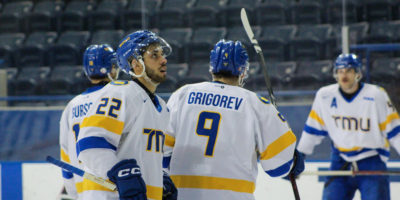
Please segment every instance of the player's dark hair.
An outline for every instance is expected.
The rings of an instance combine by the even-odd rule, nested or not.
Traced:
[[[211,73],[217,78],[237,78],[240,76],[236,76],[234,75],[229,71],[220,71],[217,73]]]

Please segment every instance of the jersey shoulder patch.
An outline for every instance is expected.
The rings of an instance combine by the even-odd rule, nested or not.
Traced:
[[[270,104],[270,101],[266,98],[258,94],[257,95],[258,97],[261,102],[265,104]]]
[[[128,81],[112,81],[111,84],[114,85],[127,85],[128,83]]]

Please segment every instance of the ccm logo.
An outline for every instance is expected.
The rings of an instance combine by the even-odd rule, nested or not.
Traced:
[[[131,174],[140,174],[141,172],[140,173],[140,168],[133,168],[129,169],[129,168],[127,169],[123,169],[118,172],[118,177],[123,177],[127,176]]]

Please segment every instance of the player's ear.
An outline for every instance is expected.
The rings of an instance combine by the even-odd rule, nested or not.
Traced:
[[[138,60],[134,59],[133,59],[131,63],[131,67],[134,72],[138,74],[140,74],[142,72],[143,68]]]
[[[134,68],[137,62],[137,60],[136,59],[132,59],[132,61],[130,63],[131,68]]]
[[[137,61],[139,60],[133,59],[131,63],[131,68],[134,69],[140,67],[141,67],[139,62]]]

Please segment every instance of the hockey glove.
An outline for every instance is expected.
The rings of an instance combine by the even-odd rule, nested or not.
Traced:
[[[167,172],[164,171],[163,178],[163,200],[177,200],[178,191],[173,182],[167,173]]]
[[[146,193],[146,186],[141,176],[141,172],[139,167],[137,164],[135,159],[131,159],[127,160],[123,160],[119,162],[106,173],[110,180],[116,184],[119,194],[120,200],[147,200]]]
[[[295,178],[303,172],[305,167],[304,162],[305,156],[306,155],[296,150],[295,151],[293,160],[294,164],[291,170],[287,176],[283,177],[284,179],[289,180],[290,180],[290,175],[293,174]]]

